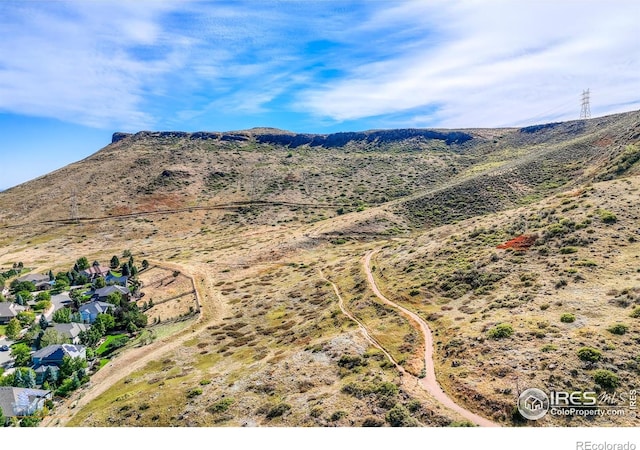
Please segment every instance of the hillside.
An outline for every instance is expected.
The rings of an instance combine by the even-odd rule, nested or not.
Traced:
[[[194,278],[202,307],[201,316],[184,322],[154,325],[157,339],[142,347],[132,346],[97,373],[98,381],[68,403],[80,401],[75,409],[60,406],[51,425],[216,426],[352,426],[390,424],[389,415],[403,417],[399,425],[436,426],[456,425],[470,420],[417,383],[424,368],[425,337],[415,320],[383,301],[368,281],[363,256],[375,249],[370,269],[384,297],[418,314],[433,330],[436,379],[446,394],[461,406],[503,426],[522,425],[513,415],[514,393],[524,387],[587,389],[593,387],[593,370],[603,368],[617,373],[622,388],[630,389],[638,375],[640,324],[629,314],[639,302],[637,218],[640,182],[640,111],[593,119],[512,129],[426,130],[385,130],[327,135],[298,134],[265,128],[225,133],[142,132],[134,134],[115,133],[111,144],[83,160],[0,194],[0,268],[18,261],[39,271],[83,257],[104,261],[128,248],[135,257],[178,269]],[[631,425],[626,418],[567,419],[548,416],[537,425]],[[596,348],[604,355],[598,363],[587,365],[575,355],[584,345]],[[515,331],[507,339],[490,339],[488,331],[501,322],[509,322]],[[521,235],[535,236],[529,249],[496,248]],[[606,329],[619,321],[628,326],[625,335],[614,335]],[[562,314],[574,314],[572,323],[560,322]]]

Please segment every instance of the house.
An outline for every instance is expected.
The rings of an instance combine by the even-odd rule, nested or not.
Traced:
[[[45,347],[33,353],[32,358],[33,366],[36,367],[43,365],[61,365],[63,360],[64,356],[68,356],[72,358],[80,357],[81,358],[86,359],[86,348],[80,345],[66,344],[54,344]]]
[[[46,399],[51,399],[52,395],[51,391],[38,389],[11,387],[0,387],[0,405],[4,416],[8,418],[13,417],[20,417],[32,415],[44,408]]]
[[[86,275],[90,280],[94,280],[97,278],[103,278],[108,275],[110,271],[110,267],[98,266],[92,266],[87,269],[81,271],[80,273]]]
[[[123,276],[117,277],[110,272],[110,273],[105,276],[105,280],[106,284],[111,285],[116,284],[122,286],[126,286],[128,281],[128,277],[127,276]]]
[[[524,403],[526,408],[530,410],[532,412],[538,411],[544,408],[543,401],[540,399],[532,395],[529,395],[526,399]]]
[[[79,307],[79,312],[82,318],[83,322],[88,323],[93,323],[99,314],[107,313],[108,311],[113,309],[114,305],[105,302],[97,301],[92,301],[83,305]]]
[[[58,366],[50,365],[41,365],[34,369],[36,376],[36,383],[39,385],[43,384],[48,370],[53,374],[55,379],[57,380],[59,376],[59,370],[60,370]]]
[[[80,342],[79,336],[80,332],[88,330],[91,326],[87,324],[81,323],[77,323],[74,322],[70,323],[56,323],[52,324],[53,329],[66,338],[69,339],[72,344],[79,344]]]
[[[103,288],[97,289],[94,292],[92,299],[100,301],[106,301],[108,296],[114,292],[118,292],[122,295],[123,299],[128,300],[130,295],[129,290],[125,287],[117,285],[113,285],[111,286],[107,286]]]
[[[35,286],[37,290],[46,290],[50,289],[53,283],[50,279],[48,275],[38,274],[28,274],[24,276],[17,279],[20,282],[32,282]]]
[[[5,302],[0,302],[0,324],[7,324],[11,319],[16,318],[19,312],[25,311],[26,308],[22,306],[15,303]]]

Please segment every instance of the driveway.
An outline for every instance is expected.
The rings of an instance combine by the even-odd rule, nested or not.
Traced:
[[[51,300],[53,308],[49,310],[48,314],[46,316],[47,320],[50,321],[55,311],[60,309],[72,303],[72,301],[69,296],[69,292],[63,292],[63,293],[51,296]]]
[[[13,362],[13,358],[11,358],[11,354],[10,350],[8,351],[0,351],[0,367],[7,369],[12,366]],[[4,345],[10,346],[14,342],[4,338],[0,338],[0,348]]]

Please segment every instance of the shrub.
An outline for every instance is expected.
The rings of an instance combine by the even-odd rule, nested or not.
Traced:
[[[561,322],[566,323],[573,323],[575,320],[575,315],[570,313],[565,313],[561,315],[560,320]]]
[[[291,406],[285,403],[281,403],[277,405],[276,405],[269,409],[269,410],[266,415],[267,418],[270,419],[282,416],[283,415],[292,408],[291,407]]]
[[[635,318],[640,318],[640,306],[636,306],[633,311],[630,313],[630,317]]]
[[[366,361],[363,360],[360,356],[356,355],[342,355],[339,360],[338,363],[339,366],[349,369],[352,369],[356,367],[366,365]]]
[[[347,412],[343,411],[336,411],[331,415],[330,420],[334,422],[339,420],[347,416]]]
[[[600,350],[590,347],[584,347],[579,349],[577,353],[578,356],[581,360],[589,362],[596,362],[600,360],[602,356],[602,354]]]
[[[599,212],[599,216],[602,221],[603,222],[608,224],[617,222],[617,218],[615,214],[611,212],[606,210],[603,210]]]
[[[563,247],[560,249],[560,253],[563,254],[570,254],[575,253],[579,250],[575,247],[569,246],[565,247]]]
[[[202,389],[198,388],[193,388],[195,389],[191,389],[187,394],[187,398],[193,398],[202,394]]]
[[[605,388],[616,388],[619,384],[619,379],[617,375],[610,371],[602,369],[596,370],[593,374],[593,378],[596,383]]]
[[[511,324],[505,323],[500,323],[488,331],[488,336],[493,339],[500,339],[508,337],[512,335],[514,330]]]
[[[406,408],[412,413],[414,413],[418,411],[421,407],[422,406],[420,401],[415,399],[410,401],[406,404]]]
[[[606,329],[610,332],[610,333],[618,335],[623,335],[627,332],[628,328],[629,327],[623,324],[619,323],[613,325]]]
[[[206,411],[212,414],[214,414],[227,411],[228,409],[235,401],[233,398],[228,397],[223,399],[219,400],[212,405],[207,407]]]
[[[552,344],[545,344],[541,349],[542,352],[546,352],[555,351],[557,350],[557,346]]]
[[[407,426],[410,422],[411,417],[409,411],[403,406],[398,404],[391,409],[386,415],[385,420],[393,427],[400,427]]]
[[[364,419],[364,420],[362,424],[362,427],[382,427],[384,423],[384,422],[377,418],[373,416],[369,416]]]

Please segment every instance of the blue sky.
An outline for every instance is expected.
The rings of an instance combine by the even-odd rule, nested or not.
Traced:
[[[640,57],[637,22],[640,13],[640,1],[488,1],[466,0],[392,1],[68,1],[2,0],[0,6],[0,189],[5,189],[85,157],[107,144],[113,131],[165,130],[222,131],[268,126],[303,132],[317,132],[408,127],[484,127],[511,126],[578,118],[580,93],[587,87],[592,91],[592,115],[640,109]]]

